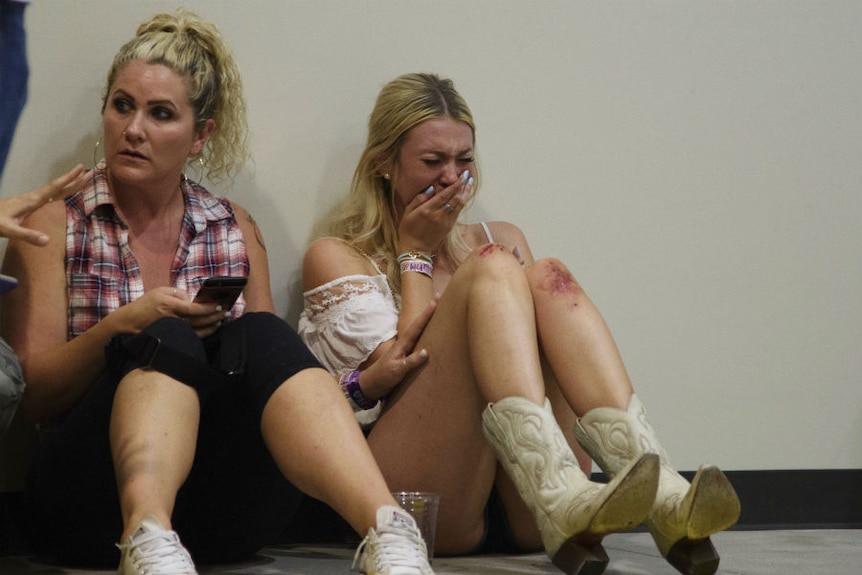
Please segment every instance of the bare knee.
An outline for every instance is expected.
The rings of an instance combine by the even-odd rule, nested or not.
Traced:
[[[523,282],[523,272],[520,262],[504,245],[490,243],[482,246],[473,251],[459,269],[470,275],[472,281],[485,280],[501,284],[514,281],[518,283]]]

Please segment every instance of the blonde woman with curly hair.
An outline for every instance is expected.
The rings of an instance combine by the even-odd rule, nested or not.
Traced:
[[[719,560],[708,536],[735,523],[740,504],[726,477],[714,466],[703,466],[690,484],[671,467],[628,377],[610,333],[599,312],[563,263],[555,259],[534,259],[522,230],[508,222],[461,223],[458,216],[473,198],[479,183],[476,156],[476,129],[471,112],[451,81],[429,74],[405,74],[383,86],[369,119],[367,144],[354,174],[351,191],[331,223],[331,236],[314,241],[304,258],[304,305],[298,332],[325,366],[336,375],[367,432],[368,441],[389,485],[395,489],[440,493],[436,553],[545,551],[566,574],[601,574],[609,560],[600,543],[604,535],[645,523],[662,553],[682,572],[703,575],[715,572]],[[439,297],[435,311],[410,354],[394,355],[428,303]],[[607,485],[591,482],[576,458],[576,439],[611,478]]]
[[[234,175],[249,157],[244,100],[238,67],[214,25],[183,11],[157,16],[139,26],[136,36],[120,49],[110,70],[102,107],[104,155],[80,191],[35,213],[26,223],[36,232],[57,239],[41,249],[16,239],[9,244],[3,271],[20,278],[21,286],[6,296],[3,307],[5,337],[20,355],[27,386],[20,407],[21,414],[42,426],[43,440],[25,485],[32,544],[38,554],[69,565],[118,566],[120,575],[195,574],[195,564],[234,561],[251,557],[288,521],[302,491],[331,505],[363,536],[361,568],[365,573],[431,575],[425,546],[413,519],[396,504],[336,383],[286,323],[273,314],[267,256],[260,231],[247,211],[233,201],[217,197],[185,175],[188,163],[202,164],[211,181]],[[207,277],[234,276],[247,285],[235,303],[195,299]],[[421,316],[413,331],[417,336],[425,322]]]

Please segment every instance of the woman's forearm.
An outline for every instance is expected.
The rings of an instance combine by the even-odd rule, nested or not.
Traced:
[[[112,322],[105,318],[91,329],[74,339],[59,346],[36,352],[22,359],[22,368],[27,386],[19,409],[25,418],[34,423],[42,422],[65,411],[74,405],[87,391],[105,367],[105,347],[112,337],[119,332],[112,328]]]

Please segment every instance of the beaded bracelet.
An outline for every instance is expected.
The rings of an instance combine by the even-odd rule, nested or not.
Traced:
[[[411,250],[402,254],[397,257],[397,262],[400,263],[406,260],[423,260],[429,264],[433,265],[433,260],[432,256],[424,252],[417,250]]]
[[[408,272],[417,272],[427,276],[427,277],[432,278],[433,269],[433,265],[423,260],[408,259],[400,262],[400,269],[401,273]]]
[[[367,410],[376,406],[377,402],[369,400],[364,395],[359,384],[360,371],[356,370],[341,376],[339,384],[346,397],[358,406],[361,410]]]

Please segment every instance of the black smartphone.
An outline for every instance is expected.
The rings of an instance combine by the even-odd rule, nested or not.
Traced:
[[[16,278],[2,274],[0,274],[0,294],[3,294],[13,289],[18,286],[18,281]]]
[[[232,307],[242,292],[247,283],[247,277],[219,276],[214,276],[206,279],[194,299],[195,303],[217,303],[226,311],[232,308]]]

